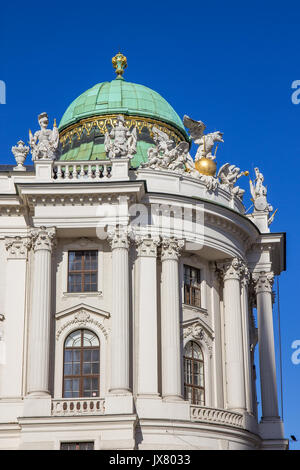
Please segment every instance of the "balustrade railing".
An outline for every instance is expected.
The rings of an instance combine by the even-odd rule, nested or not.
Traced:
[[[64,416],[87,415],[100,415],[105,413],[105,400],[97,398],[77,398],[67,399],[61,398],[63,399],[52,399],[52,416]]]
[[[79,162],[69,161],[71,162],[63,161],[55,161],[53,167],[53,176],[54,180],[59,181],[81,181],[79,182],[92,181],[107,180],[112,177],[112,165],[111,161],[107,160],[101,161],[91,161]]]
[[[190,412],[191,410],[191,420],[194,421],[221,424],[242,428],[244,427],[244,419],[242,414],[233,412],[227,410],[217,409],[206,407],[191,405]]]

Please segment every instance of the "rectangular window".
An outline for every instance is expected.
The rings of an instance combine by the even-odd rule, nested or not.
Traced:
[[[60,449],[63,450],[94,450],[94,442],[62,442],[60,445]]]
[[[68,292],[96,292],[98,289],[98,252],[95,250],[88,251],[69,251],[68,262]]]
[[[200,270],[196,268],[190,266],[184,265],[184,303],[192,306],[201,307],[201,293],[200,274]]]

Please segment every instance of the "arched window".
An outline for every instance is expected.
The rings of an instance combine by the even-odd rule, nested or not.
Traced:
[[[204,372],[204,360],[202,351],[200,347],[197,343],[191,341],[185,346],[184,353],[184,389],[185,399],[190,401],[190,403],[205,406],[205,395]]]
[[[81,329],[73,332],[66,338],[64,349],[63,391],[63,397],[67,398],[80,397],[99,397],[99,368],[100,364],[99,359],[100,354],[99,339],[93,332],[85,329]]]

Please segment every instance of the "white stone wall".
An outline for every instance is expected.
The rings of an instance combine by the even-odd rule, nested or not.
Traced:
[[[122,216],[122,221],[129,222],[128,204],[139,203],[176,206],[201,204],[193,198],[198,182],[189,187],[189,178],[179,181],[178,176],[161,175],[163,190],[160,195],[146,194],[143,183],[126,181],[112,187],[104,183],[90,189],[89,185],[57,184],[40,185],[32,176],[15,178],[28,215],[0,216],[0,316],[0,364],[0,448],[28,448],[58,449],[62,441],[95,440],[95,448],[218,449],[241,449],[260,448],[262,440],[254,409],[252,366],[249,347],[251,334],[248,307],[248,294],[238,275],[224,297],[224,283],[216,266],[237,258],[259,277],[262,270],[279,269],[272,265],[270,253],[281,243],[276,237],[262,240],[255,226],[240,214],[240,203],[229,204],[223,191],[216,203],[201,201],[204,217],[204,231],[197,241],[204,245],[195,250],[170,242],[171,233],[164,224],[154,227],[149,240],[159,239],[155,249],[145,244],[139,252],[137,239],[124,248],[119,239],[111,242],[97,238],[99,196],[108,205],[107,193],[114,204],[119,194],[125,194],[127,199]],[[55,227],[55,240],[49,260],[51,270],[49,353],[49,390],[42,395],[27,399],[33,379],[29,363],[39,359],[32,354],[33,313],[39,323],[34,279],[42,265],[38,263],[35,248],[31,245],[16,253],[5,245],[8,239],[19,237],[30,240],[30,229],[42,226]],[[83,400],[77,413],[61,409],[64,341],[68,334],[78,328],[89,328],[98,335],[100,342],[100,389],[101,413],[85,412]],[[183,389],[182,357],[184,345],[190,340],[196,341],[204,351],[206,409],[193,412],[191,405],[182,399]],[[75,294],[67,292],[68,250],[98,249],[98,292]],[[201,269],[201,309],[183,304],[183,264]],[[139,173],[157,194],[160,178],[148,171]],[[280,421],[273,425],[273,445],[284,446]],[[261,311],[270,308],[269,292],[259,289]],[[118,296],[127,275],[128,312]],[[9,183],[2,180],[2,188],[20,203],[19,197]],[[186,227],[181,235],[184,242],[194,242],[193,230]],[[262,326],[262,335],[272,337],[271,324]],[[264,352],[263,364],[270,364],[272,349]],[[228,367],[228,358],[232,361],[237,350],[240,356],[232,369]],[[233,397],[234,383],[239,389],[236,406]],[[265,425],[263,438],[266,443],[271,435]],[[265,395],[274,398],[274,391],[265,387]],[[128,327],[128,345],[122,332]],[[109,221],[102,217],[100,226]],[[35,184],[21,186],[28,180]],[[42,306],[44,292],[39,292]],[[234,305],[236,317],[230,316]],[[122,350],[117,351],[122,336]],[[140,426],[134,431],[137,418]],[[240,342],[233,344],[237,334]],[[267,382],[267,374],[260,379]]]

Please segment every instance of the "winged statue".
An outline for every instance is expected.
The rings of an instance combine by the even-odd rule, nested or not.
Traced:
[[[196,121],[185,115],[183,119],[183,124],[188,128],[191,137],[194,142],[198,147],[195,158],[195,162],[196,161],[204,157],[213,160],[217,157],[211,153],[216,142],[223,142],[223,132],[218,131],[204,135],[204,131],[206,128],[205,124],[201,121]]]
[[[146,167],[154,169],[167,169],[179,172],[184,172],[186,168],[185,164],[187,160],[187,156],[189,148],[189,144],[186,142],[180,142],[177,146],[175,143],[165,132],[155,126],[152,127],[153,140],[156,146],[148,149],[148,162],[143,163],[142,167]]]
[[[250,173],[247,171],[242,171],[234,165],[229,163],[224,163],[219,170],[217,177],[220,179],[221,185],[225,186],[229,190],[232,195],[236,195],[242,199],[243,195],[245,191],[238,186],[234,186],[238,179],[243,176],[246,176]]]

